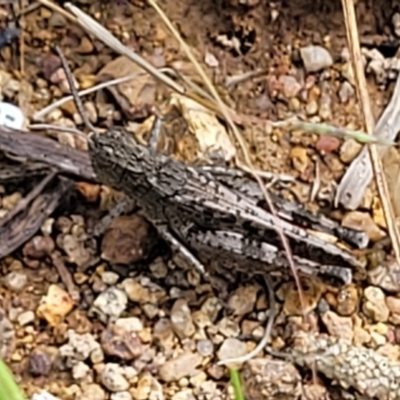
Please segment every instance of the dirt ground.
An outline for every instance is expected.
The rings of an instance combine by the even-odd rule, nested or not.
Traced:
[[[12,370],[28,398],[51,399],[50,394],[62,400],[233,399],[227,368],[216,364],[223,357],[241,355],[253,349],[263,335],[271,306],[262,280],[243,275],[225,283],[226,296],[215,291],[197,272],[180,269],[158,248],[155,255],[151,227],[134,212],[99,226],[122,195],[107,188],[80,180],[73,185],[58,208],[24,244],[0,261],[0,353]],[[265,121],[280,121],[295,115],[312,122],[325,122],[352,129],[363,129],[362,120],[349,62],[342,9],[339,1],[267,1],[257,0],[179,1],[163,0],[159,2],[217,88],[224,101],[242,118],[242,132],[257,168],[280,176],[285,174],[295,179],[289,183],[281,180],[273,187],[283,195],[342,221],[344,217],[367,230],[372,247],[387,237],[374,188],[370,189],[358,211],[335,210],[332,204],[336,186],[361,147],[354,141],[268,128]],[[22,30],[20,38],[1,48],[0,90],[3,100],[20,106],[29,124],[44,123],[85,129],[72,100],[35,119],[41,109],[66,96],[69,90],[55,48],[58,44],[68,61],[80,90],[138,71],[136,66],[50,8],[38,5],[18,19]],[[148,127],[149,105],[168,113],[163,131],[163,149],[188,163],[210,157],[232,165],[239,148],[230,137],[211,133],[226,130],[217,118],[201,121],[187,111],[188,103],[147,75],[83,97],[88,119],[100,130],[122,124],[140,133]],[[389,291],[370,277],[338,289],[316,281],[304,281],[307,310],[310,316],[307,328],[365,346],[397,363],[400,356],[400,301],[395,291]],[[94,1],[83,0],[72,2],[92,16],[125,44],[157,67],[172,67],[203,87],[201,81],[179,45],[152,8],[141,0]],[[372,68],[372,60],[396,59],[400,39],[398,4],[358,1],[357,10],[361,44],[365,52],[366,77],[375,119],[379,118],[391,96],[398,69],[394,63]],[[248,399],[277,398],[359,398],[354,388],[341,388],[338,382],[287,361],[261,354],[271,367],[263,369],[263,390],[256,381],[254,368],[244,369],[242,376]],[[289,351],[291,334],[304,327],[297,290],[292,280],[275,279],[276,316],[270,346],[276,351]],[[4,182],[0,188],[0,213],[3,218],[41,179],[28,177],[17,182]],[[83,140],[69,133],[52,133],[53,138],[79,149],[87,149]],[[3,28],[14,22],[9,6],[0,6],[0,17]],[[315,45],[316,58],[306,62],[303,50]],[[388,256],[380,248],[372,253],[379,261]],[[201,140],[214,146],[216,154],[201,146]],[[319,186],[310,202],[318,173]],[[4,157],[2,166],[17,161]],[[96,226],[101,234],[92,235]]]

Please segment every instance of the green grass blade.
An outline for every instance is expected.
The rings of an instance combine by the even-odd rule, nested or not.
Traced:
[[[237,369],[229,368],[230,373],[230,377],[231,383],[233,387],[235,396],[235,400],[245,400],[245,399],[242,388],[239,371]]]
[[[0,400],[26,400],[22,392],[16,383],[13,376],[11,372],[4,362],[4,361],[0,359]]]
[[[327,124],[323,123],[315,123],[305,122],[297,120],[289,120],[285,121],[274,122],[271,126],[278,128],[293,130],[297,129],[307,131],[305,132],[315,133],[319,135],[327,135],[334,136],[342,138],[352,138],[360,143],[365,144],[376,144],[390,146],[396,146],[398,143],[388,140],[380,139],[366,133],[362,131],[356,131]]]

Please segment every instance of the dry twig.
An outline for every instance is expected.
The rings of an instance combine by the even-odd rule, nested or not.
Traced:
[[[343,9],[347,35],[355,76],[356,87],[361,104],[361,108],[368,133],[372,135],[375,124],[369,97],[367,89],[362,60],[357,24],[353,0],[342,0]],[[368,149],[371,158],[375,180],[376,180],[378,192],[381,200],[384,213],[385,220],[396,258],[397,263],[400,265],[400,238],[398,230],[395,223],[395,219],[392,205],[390,200],[390,196],[386,180],[382,170],[382,164],[376,146],[372,144]]]

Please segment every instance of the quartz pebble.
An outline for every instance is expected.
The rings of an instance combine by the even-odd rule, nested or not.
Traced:
[[[119,276],[118,274],[112,271],[106,271],[101,274],[101,278],[104,284],[111,286],[116,284],[118,282]]]
[[[208,339],[204,339],[197,342],[196,348],[199,353],[202,357],[206,357],[212,355],[214,351],[214,347],[213,343],[209,340]]]
[[[88,359],[91,353],[100,347],[100,345],[90,333],[82,334],[78,334],[73,330],[68,330],[67,333],[68,342],[60,347],[59,351],[61,356],[71,358],[75,360],[82,361]]]
[[[222,344],[217,354],[219,359],[221,360],[225,360],[239,357],[244,356],[247,352],[247,348],[246,344],[239,340],[235,338],[227,338]]]
[[[13,291],[19,291],[23,289],[26,286],[28,278],[24,272],[16,271],[12,271],[5,276],[3,281],[7,288],[8,288]]]
[[[90,370],[90,367],[86,364],[83,362],[81,361],[79,362],[73,366],[72,371],[72,376],[74,380],[80,380],[86,377],[86,376]]]
[[[190,337],[194,334],[195,330],[191,314],[191,312],[185,299],[179,299],[175,301],[175,302],[171,310],[171,314],[170,319],[171,319],[172,327],[176,334],[182,339]]]
[[[25,326],[34,322],[35,320],[35,315],[33,311],[27,310],[18,315],[17,320],[20,326]]]
[[[353,87],[348,81],[344,81],[341,85],[339,89],[338,94],[340,101],[344,104],[348,102],[350,98],[354,97],[355,91]]]
[[[93,310],[98,312],[100,315],[113,318],[118,318],[126,308],[128,302],[128,298],[125,292],[121,290],[114,287],[110,287],[103,292],[97,297],[93,303]]]
[[[100,376],[101,382],[109,391],[114,392],[126,391],[130,386],[127,380],[124,375],[123,369],[117,364],[111,363],[107,363],[102,371]]]
[[[312,45],[300,48],[300,55],[304,64],[305,69],[308,73],[312,72],[316,72],[329,67],[333,64],[333,60],[330,54],[324,47],[317,45]]]
[[[119,328],[122,328],[128,332],[139,332],[143,330],[143,324],[141,320],[139,318],[135,317],[128,317],[126,318],[120,318],[115,321],[115,326]]]

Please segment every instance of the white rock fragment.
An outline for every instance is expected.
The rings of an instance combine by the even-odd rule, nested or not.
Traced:
[[[303,61],[306,72],[310,73],[311,72],[317,72],[328,67],[332,66],[333,62],[332,56],[330,54],[324,47],[317,45],[309,45],[311,46],[302,47],[300,50],[300,54]]]

